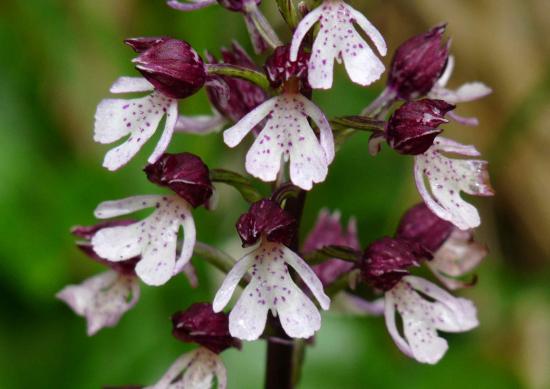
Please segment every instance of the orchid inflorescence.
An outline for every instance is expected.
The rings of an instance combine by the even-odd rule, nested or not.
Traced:
[[[111,93],[146,93],[134,99],[103,99],[95,114],[94,140],[105,145],[125,139],[106,154],[103,165],[114,172],[129,162],[157,130],[164,118],[164,129],[144,171],[149,181],[172,192],[161,195],[139,195],[98,204],[94,216],[107,220],[93,226],[73,228],[80,250],[110,270],[59,291],[57,296],[87,320],[89,336],[117,324],[123,314],[138,302],[141,283],[158,287],[183,272],[193,287],[198,283],[191,260],[195,254],[227,274],[211,303],[198,303],[173,316],[173,335],[181,341],[197,343],[200,347],[178,359],[152,388],[189,388],[226,387],[226,371],[219,354],[229,347],[240,348],[242,341],[265,339],[271,344],[285,345],[291,353],[298,339],[311,339],[321,327],[321,310],[329,310],[331,299],[338,298],[344,308],[359,314],[384,315],[387,329],[400,351],[422,363],[437,364],[449,347],[439,332],[465,332],[479,325],[474,303],[450,292],[474,284],[463,279],[487,254],[485,246],[474,241],[473,230],[481,224],[477,209],[461,197],[461,192],[481,196],[493,196],[486,163],[476,148],[441,136],[447,117],[465,125],[477,125],[477,119],[460,117],[452,112],[458,104],[484,97],[492,91],[481,82],[468,83],[455,90],[446,88],[454,65],[449,43],[443,43],[444,24],[400,44],[393,57],[386,86],[378,97],[360,113],[329,119],[312,100],[314,90],[332,88],[334,62],[343,63],[351,82],[367,87],[379,79],[386,70],[379,56],[386,56],[387,47],[383,36],[367,18],[342,0],[317,1],[311,6],[278,0],[279,10],[293,32],[292,41],[284,45],[259,8],[260,0],[169,0],[169,7],[188,12],[217,3],[230,11],[243,13],[255,53],[270,53],[262,67],[236,42],[221,50],[220,58],[206,52],[206,63],[188,42],[164,36],[126,39],[125,43],[138,54],[133,61],[142,77],[121,77],[111,86]],[[414,178],[423,201],[406,211],[393,237],[381,237],[362,250],[354,217],[344,229],[339,212],[321,210],[316,224],[301,247],[297,238],[306,192],[325,180],[341,141],[370,130],[369,152],[376,156],[384,142],[397,153],[414,157]],[[217,248],[197,241],[193,210],[201,205],[211,210],[215,205],[215,182],[233,185],[251,206],[235,223],[243,247],[251,247],[238,262]],[[197,154],[166,152],[175,133],[206,134],[223,130],[223,140],[231,149],[248,137],[254,140],[243,161],[248,176],[222,169],[209,169]],[[204,88],[212,106],[212,114],[193,117],[178,114],[179,102]],[[270,366],[287,362],[269,359],[266,387],[292,387],[295,374],[279,369],[272,370],[289,377],[270,377]],[[412,273],[425,264],[442,286]],[[154,209],[144,220],[117,218],[145,209]],[[244,288],[229,314],[223,312],[239,284]],[[254,179],[270,183],[271,195],[263,198]],[[396,312],[401,316],[401,325],[397,325]],[[371,40],[366,42],[360,30]]]

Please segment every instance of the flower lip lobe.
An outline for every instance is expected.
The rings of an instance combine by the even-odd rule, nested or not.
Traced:
[[[156,163],[147,165],[144,170],[149,180],[157,185],[168,187],[181,197],[190,203],[193,207],[197,207],[206,203],[213,193],[212,184],[210,180],[208,167],[202,161],[199,157],[192,154],[183,152],[185,153],[174,154],[164,153]]]
[[[435,139],[443,130],[439,128],[440,125],[448,122],[445,118],[446,114],[456,107],[441,100],[424,99],[417,101],[407,102],[397,109],[390,118],[387,124],[386,135],[386,139],[388,143],[393,149],[402,154],[409,155],[417,155],[426,152],[432,145]]]
[[[241,349],[241,342],[237,339],[231,336],[229,332],[229,323],[227,315],[223,312],[215,313],[210,303],[194,303],[187,310],[175,313],[172,317],[173,334],[176,338],[184,342],[194,342],[199,344],[218,354],[228,348],[233,347]]]
[[[360,265],[363,278],[366,282],[378,289],[385,291],[392,289],[403,277],[409,274],[408,268],[415,266],[419,266],[419,260],[415,254],[416,249],[409,241],[384,237],[370,244],[366,250]]]
[[[406,100],[410,100],[427,94],[432,89],[443,72],[449,55],[449,45],[442,45],[442,36],[445,31],[446,25],[442,24],[435,27],[428,32],[411,38],[405,42],[397,49],[392,62],[388,78],[388,86],[392,89],[396,91],[399,97]]]
[[[289,245],[296,233],[296,222],[294,218],[279,206],[276,202],[267,199],[263,199],[251,205],[249,211],[241,216],[236,225],[237,230],[241,238],[244,247],[255,244],[264,233],[268,241],[281,243],[285,245]]]
[[[162,93],[169,97],[179,99],[192,95],[202,88],[206,80],[206,73],[205,66],[201,58],[191,46],[186,42],[174,39],[160,39],[157,44],[153,44],[132,61],[136,64],[137,70]],[[133,45],[140,49],[142,45]]]

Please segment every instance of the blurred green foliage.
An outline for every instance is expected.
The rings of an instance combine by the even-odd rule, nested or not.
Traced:
[[[85,322],[53,297],[67,283],[77,283],[102,269],[76,250],[68,230],[73,224],[93,224],[92,210],[100,201],[163,191],[147,182],[141,169],[155,142],[154,138],[133,162],[119,172],[109,173],[100,166],[106,148],[92,143],[93,114],[98,100],[107,96],[110,83],[119,75],[136,75],[129,61],[134,53],[120,43],[126,36],[169,35],[188,40],[194,47],[215,52],[235,38],[251,51],[241,18],[215,7],[192,14],[181,14],[165,7],[162,0],[49,0],[3,1],[0,5],[0,146],[0,237],[0,388],[98,388],[102,385],[143,384],[153,383],[177,356],[191,348],[171,337],[169,315],[193,302],[211,300],[221,277],[195,258],[201,286],[193,291],[181,276],[162,288],[143,287],[139,304],[124,317],[116,328],[104,330],[91,339],[85,336]],[[300,388],[517,388],[523,386],[514,347],[516,341],[508,330],[513,305],[519,298],[516,292],[526,279],[509,272],[499,258],[493,256],[479,270],[482,282],[477,289],[464,292],[479,305],[482,327],[472,333],[447,336],[451,346],[448,354],[438,366],[422,366],[400,354],[391,341],[381,318],[364,318],[327,313],[314,347],[308,349]],[[356,215],[363,244],[384,234],[391,234],[402,211],[418,199],[412,188],[411,161],[387,150],[374,160],[367,153],[367,136],[359,133],[343,147],[331,169],[328,180],[308,196],[302,235],[313,223],[320,208],[340,209],[345,218]],[[231,189],[220,187],[221,202],[216,212],[197,211],[198,239],[227,248],[239,256],[233,223],[246,206]],[[229,388],[260,388],[263,380],[265,344],[258,342],[245,345],[242,352],[228,351],[222,355],[229,371]],[[216,134],[203,137],[178,135],[170,147],[170,151],[190,151],[202,156],[209,166],[240,170],[244,147],[229,151]],[[340,69],[333,91],[316,93],[316,100],[330,116],[358,113],[373,97],[377,87],[366,90],[351,84]],[[210,112],[203,92],[180,105],[184,114]],[[548,295],[542,275],[529,286],[546,302]],[[269,14],[277,19],[273,4],[265,4]]]

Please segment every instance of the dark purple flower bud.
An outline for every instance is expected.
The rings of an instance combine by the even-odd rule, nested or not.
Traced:
[[[330,214],[325,210],[320,213],[314,228],[309,234],[306,239],[303,246],[303,253],[306,254],[327,246],[333,245],[349,247],[356,250],[360,250],[360,246],[357,235],[355,220],[350,220],[347,230],[344,230],[340,222],[340,216],[338,213]],[[353,263],[339,259],[333,258],[312,267],[324,286],[328,286],[341,276],[348,272],[354,267]]]
[[[433,87],[441,75],[445,67],[449,53],[449,49],[448,45],[442,45],[442,36],[447,25],[443,24],[435,27],[427,33],[416,36],[406,41],[397,49],[393,58],[388,79],[388,84],[389,88],[396,92],[398,97],[407,100],[414,99],[426,95]]]
[[[71,233],[76,236],[84,239],[87,241],[81,241],[76,243],[77,247],[88,256],[92,260],[108,267],[122,275],[135,276],[135,266],[141,257],[139,256],[134,257],[127,260],[115,262],[100,257],[94,250],[92,246],[89,242],[98,231],[104,228],[127,226],[134,223],[134,220],[113,220],[103,222],[90,226],[76,226],[71,229]]]
[[[186,42],[174,39],[160,38],[156,44],[151,41],[147,42],[142,38],[138,38],[142,40],[136,43],[136,39],[130,39],[130,44],[134,49],[139,50],[146,48],[139,56],[133,60],[137,68],[147,80],[153,84],[158,91],[169,97],[179,99],[187,97],[197,92],[204,84],[206,80],[206,70],[203,61],[193,48]],[[145,48],[150,44],[150,47]]]
[[[220,5],[225,8],[231,11],[236,12],[246,12],[248,4],[260,5],[261,1],[262,0],[217,0]]]
[[[206,203],[213,193],[213,189],[209,174],[208,168],[198,156],[184,152],[185,153],[173,154],[165,153],[153,164],[147,165],[144,170],[147,176],[150,181],[161,186],[169,188],[193,206],[197,207]]]
[[[181,341],[190,343],[193,342],[205,347],[215,353],[219,353],[230,347],[241,348],[241,342],[230,335],[228,325],[228,318],[226,314],[222,312],[215,314],[210,303],[194,303],[187,310],[175,313],[172,317],[173,329],[173,335]]]
[[[420,265],[414,253],[414,248],[407,240],[396,239],[385,237],[372,243],[366,250],[360,265],[361,269],[361,273],[364,281],[376,288],[385,291],[392,289],[403,277],[409,274],[408,268]]]
[[[424,203],[419,203],[408,210],[401,219],[395,236],[400,239],[406,239],[417,243],[432,255],[445,243],[455,228],[453,224],[436,216]]]
[[[296,221],[293,217],[280,207],[278,203],[267,199],[263,199],[251,205],[249,211],[241,216],[236,225],[237,230],[241,238],[244,247],[254,244],[264,235],[270,242],[278,242],[288,246],[290,245],[296,233]]]
[[[433,143],[436,136],[440,134],[443,130],[437,126],[449,122],[444,117],[447,113],[456,107],[441,100],[422,99],[424,100],[407,102],[397,109],[390,118],[387,124],[386,135],[387,142],[393,149],[402,154],[411,155],[416,155],[424,153]]]
[[[290,45],[283,46],[280,46],[275,49],[272,55],[267,58],[265,65],[265,70],[271,85],[275,88],[292,78],[297,78],[301,80],[303,85],[309,88],[309,84],[307,83],[308,61],[309,63],[310,54],[300,50],[296,61],[294,62],[290,61]]]
[[[207,83],[206,90],[209,99],[214,107],[225,117],[234,122],[238,122],[241,118],[253,109],[266,100],[266,95],[263,89],[248,81],[236,78],[215,76],[217,83]],[[222,55],[223,63],[239,66],[254,70],[259,70],[253,61],[241,47],[235,41],[230,49],[221,49]],[[218,62],[214,56],[207,54],[208,63],[216,63]]]
[[[129,38],[123,41],[124,43],[131,47],[136,53],[142,53],[147,50],[154,46],[167,41],[172,38],[165,36],[159,37],[147,37]]]

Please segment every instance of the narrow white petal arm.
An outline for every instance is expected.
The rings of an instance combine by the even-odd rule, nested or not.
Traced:
[[[293,267],[317,299],[324,310],[328,310],[330,306],[330,298],[325,293],[321,282],[315,273],[311,268],[304,260],[291,250],[286,247],[281,245],[282,249],[284,252],[284,259],[289,265]]]
[[[243,117],[238,123],[223,132],[224,141],[229,147],[233,147],[237,146],[248,133],[271,112],[278,99],[276,96],[260,105]]]
[[[170,367],[156,384],[152,386],[148,387],[148,389],[165,389],[170,388],[171,384],[188,366],[193,359],[194,359],[195,355],[199,349],[190,352],[179,357]]]
[[[238,283],[244,276],[250,267],[251,267],[254,260],[253,252],[246,255],[238,261],[236,263],[227,275],[217,293],[213,302],[213,308],[214,312],[220,312],[228,303]]]
[[[455,62],[454,56],[450,55],[448,58],[446,67],[445,67],[444,71],[441,76],[437,81],[436,83],[436,87],[443,88],[446,86],[451,77],[454,70]]]
[[[192,0],[187,3],[183,3],[179,1],[175,0],[167,0],[167,5],[172,8],[183,12],[192,11],[203,8],[207,7],[216,3],[216,0]]]
[[[398,329],[397,329],[395,313],[396,311],[396,303],[390,293],[386,293],[384,300],[385,300],[385,311],[384,309],[385,322],[387,329],[395,343],[400,350],[402,352],[409,357],[413,358],[413,353],[410,347],[403,337],[400,334]]]
[[[175,127],[175,131],[178,132],[196,134],[204,135],[219,131],[227,121],[223,116],[216,112],[216,113],[210,116],[208,115],[202,115],[190,117],[181,115],[178,118]]]
[[[304,96],[299,94],[295,97],[300,100],[304,105],[305,110],[308,116],[312,118],[319,128],[320,132],[320,142],[321,146],[325,152],[327,160],[327,163],[331,163],[333,161],[335,153],[334,138],[331,127],[326,117],[319,107],[318,107],[312,102]]]
[[[218,389],[226,389],[227,387],[227,372],[225,367],[220,358],[218,358],[214,369],[214,373],[217,378],[218,385]]]
[[[179,273],[189,262],[193,254],[193,250],[196,242],[196,229],[193,217],[190,208],[183,208],[182,213],[184,217],[181,223],[183,228],[184,233],[180,256],[176,263],[174,273],[175,274]]]
[[[142,77],[126,77],[124,76],[117,79],[112,85],[109,92],[116,94],[121,93],[126,93],[145,92],[154,90],[154,86],[148,81]]]
[[[384,57],[387,53],[387,46],[385,41],[383,37],[376,27],[361,13],[354,9],[348,5],[347,7],[355,21],[365,32],[371,39],[375,45],[380,54]]]
[[[148,159],[148,163],[152,164],[156,162],[166,150],[172,138],[178,117],[178,103],[175,99],[169,106],[167,110],[166,115],[165,126],[162,135],[153,152]]]
[[[143,209],[155,206],[162,196],[156,195],[143,195],[139,196],[134,196],[119,200],[101,202],[94,212],[95,217],[102,219],[111,218],[131,213]]]
[[[302,19],[294,32],[291,45],[290,52],[290,61],[296,61],[301,43],[307,33],[311,28],[318,20],[322,13],[322,6],[319,6],[314,10],[310,12]]]

